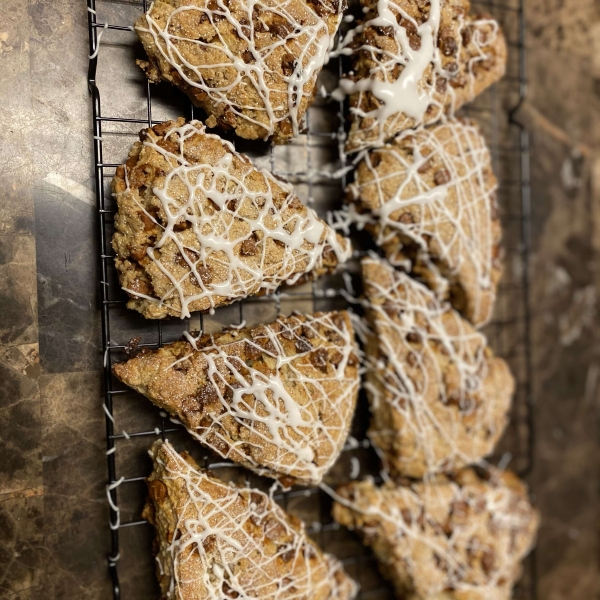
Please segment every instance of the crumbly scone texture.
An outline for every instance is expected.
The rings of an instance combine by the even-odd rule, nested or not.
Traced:
[[[112,242],[116,255],[115,262],[121,285],[130,297],[127,306],[152,319],[174,316],[187,317],[193,311],[205,311],[247,296],[272,292],[283,283],[294,284],[309,280],[331,271],[351,255],[350,242],[337,234],[295,195],[290,187],[267,172],[255,169],[248,158],[236,152],[231,144],[212,134],[207,134],[201,122],[180,119],[157,125],[140,133],[141,140],[132,147],[126,164],[118,168],[111,187],[118,205]]]
[[[157,571],[163,600],[222,600],[228,598],[263,598],[269,600],[349,600],[356,596],[357,586],[344,571],[340,562],[332,556],[324,553],[307,537],[304,526],[299,520],[286,513],[265,494],[257,490],[232,486],[200,469],[187,453],[178,454],[168,442],[156,441],[150,452],[155,467],[148,479],[149,498],[143,515],[156,529],[156,548]]]
[[[446,303],[440,303],[430,291],[404,273],[395,270],[382,260],[367,258],[362,263],[368,321],[371,328],[366,349],[367,361],[366,380],[372,415],[369,433],[371,441],[380,449],[390,471],[394,474],[420,478],[436,473],[453,471],[464,466],[476,463],[492,452],[506,425],[514,387],[514,380],[506,363],[493,355],[483,335],[477,331]]]
[[[378,488],[371,481],[353,482],[338,490],[339,497],[333,508],[333,516],[339,523],[356,531],[377,556],[382,574],[394,584],[399,597],[414,600],[508,600],[512,597],[511,590],[521,573],[521,561],[533,546],[540,517],[530,503],[525,485],[511,472],[491,471],[485,480],[469,469],[461,471],[451,479],[440,477],[430,481],[399,485],[389,482]]]
[[[302,130],[304,116],[314,97],[317,77],[325,61],[345,7],[345,0],[290,0],[262,1],[249,3],[238,0],[158,0],[152,4],[148,12],[137,20],[135,28],[148,55],[148,61],[138,61],[152,82],[167,81],[184,91],[194,103],[208,113],[207,126],[234,130],[237,135],[249,139],[271,139],[276,143],[286,142]]]
[[[195,349],[188,341],[175,342],[155,351],[142,352],[139,356],[114,366],[114,374],[122,381],[180,420],[195,438],[221,455],[265,475],[281,479],[287,485],[294,483],[318,484],[341,452],[349,430],[359,388],[359,363],[357,347],[348,312],[335,312],[281,317],[272,324],[249,328],[227,330],[220,334],[203,335],[195,343]]]
[[[497,285],[502,273],[501,226],[496,203],[497,181],[492,169],[490,153],[478,125],[471,120],[451,119],[444,123],[404,132],[384,147],[370,152],[358,166],[355,181],[349,188],[348,200],[354,203],[363,220],[392,264],[410,270],[411,274],[434,290],[438,297],[446,299],[474,325],[480,327],[490,320],[495,302]]]
[[[367,12],[354,35],[348,39],[347,46],[352,52],[353,72],[346,77],[349,82],[360,85],[350,93],[351,125],[345,150],[351,152],[379,146],[399,132],[425,124],[434,123],[446,114],[452,114],[465,103],[469,102],[504,75],[507,55],[506,41],[498,24],[492,17],[484,15],[469,15],[470,3],[466,0],[440,0],[440,18],[438,27],[433,26],[433,38],[428,36],[430,12],[432,3],[419,0],[387,0],[383,3],[373,0],[360,0]],[[414,106],[414,102],[405,102],[401,99],[410,95],[426,99],[424,114]],[[386,105],[386,94],[378,93],[378,85],[385,92],[400,99]],[[381,20],[395,18],[397,24],[382,26]],[[409,75],[402,72],[411,62],[415,63]],[[415,65],[422,60],[425,55],[426,65]],[[388,14],[379,14],[382,6]],[[419,83],[407,83],[417,77]]]

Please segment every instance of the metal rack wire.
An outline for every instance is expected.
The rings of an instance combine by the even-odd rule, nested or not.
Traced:
[[[182,329],[212,331],[225,324],[269,322],[281,312],[328,310],[347,307],[342,290],[353,283],[346,277],[332,277],[272,296],[245,300],[217,310],[213,317],[194,316],[187,320],[149,322],[125,308],[125,299],[118,284],[110,244],[115,208],[108,186],[117,166],[122,163],[139,130],[178,115],[196,117],[194,109],[176,90],[153,86],[134,73],[132,54],[142,57],[131,27],[136,17],[150,6],[148,0],[87,0],[90,56],[88,78],[92,104],[99,252],[99,297],[102,321],[108,479],[107,494],[110,510],[111,551],[108,562],[115,600],[158,596],[150,550],[152,532],[140,515],[146,493],[144,479],[151,467],[146,452],[156,437],[169,437],[179,449],[187,448],[208,466],[215,458],[191,444],[183,431],[144,399],[119,385],[111,374],[112,363],[123,360],[129,339],[139,338],[139,347],[158,347],[181,336]],[[526,476],[532,465],[534,436],[533,403],[531,380],[529,281],[530,213],[528,132],[513,118],[526,93],[523,0],[474,0],[473,10],[493,13],[502,24],[509,43],[510,56],[507,77],[465,110],[479,121],[488,140],[500,184],[499,201],[504,230],[507,271],[500,286],[495,320],[485,329],[493,348],[509,362],[516,376],[517,388],[511,423],[499,453],[512,453],[511,467]],[[324,96],[318,99],[308,113],[308,131],[284,148],[232,139],[238,149],[249,154],[256,162],[293,181],[300,196],[320,213],[339,206],[346,184],[346,175],[336,179],[334,172],[345,166],[343,153],[337,152],[345,131],[344,106]],[[371,553],[350,533],[340,529],[330,518],[330,498],[318,488],[284,491],[274,496],[286,509],[304,519],[320,547],[340,557],[350,575],[361,583],[361,600],[393,598],[391,589],[380,579]],[[352,433],[355,443],[347,447],[328,479],[333,483],[344,481],[352,458],[358,458],[362,474],[378,474],[379,464],[365,437],[368,409],[363,398],[359,403]],[[531,600],[535,598],[534,560],[530,559],[515,598]],[[333,60],[321,79],[331,84],[341,72],[341,63]],[[240,470],[237,476],[259,487],[265,482]],[[347,272],[354,278],[357,265],[350,265]]]

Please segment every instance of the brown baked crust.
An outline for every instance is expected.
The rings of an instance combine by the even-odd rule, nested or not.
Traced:
[[[281,478],[286,484],[294,482],[317,484],[339,455],[347,436],[359,389],[358,352],[349,316],[345,311],[281,317],[274,323],[253,328],[231,329],[218,334],[203,335],[195,344],[197,351],[186,341],[176,342],[155,351],[148,351],[126,362],[115,365],[112,372],[122,381],[180,420],[195,438],[224,457],[244,465],[259,473]]]
[[[501,227],[496,204],[497,181],[492,169],[490,154],[479,127],[473,120],[451,119],[444,123],[401,133],[384,147],[370,152],[356,169],[356,181],[349,188],[348,199],[356,205],[358,212],[368,215],[368,227],[392,264],[410,269],[411,274],[433,289],[438,297],[449,300],[455,308],[478,328],[490,320],[495,302],[497,284],[502,274]]]
[[[257,2],[250,4],[235,0],[159,0],[154,2],[148,12],[137,20],[135,28],[148,55],[148,62],[138,61],[152,82],[167,81],[184,91],[196,105],[204,109],[209,115],[207,126],[234,130],[237,135],[249,139],[271,139],[276,143],[285,143],[303,129],[303,118],[314,97],[316,81],[338,27],[346,3],[342,0],[289,0],[272,3]]]
[[[440,22],[434,50],[439,69],[431,61],[419,81],[420,89],[428,95],[429,103],[422,120],[400,111],[383,117],[383,122],[377,117],[383,104],[370,88],[350,94],[351,125],[345,151],[352,152],[381,145],[396,134],[406,129],[436,122],[445,114],[452,114],[465,103],[469,102],[504,75],[506,67],[506,42],[498,24],[492,17],[485,15],[469,16],[470,3],[466,0],[442,0]],[[348,47],[352,50],[353,72],[346,77],[351,83],[365,80],[395,82],[400,78],[404,65],[402,38],[393,28],[368,24],[378,17],[378,3],[374,0],[360,0],[368,11]],[[414,0],[393,0],[387,4],[405,33],[412,50],[419,50],[422,39],[416,28],[428,20],[431,3]],[[413,20],[404,19],[399,9]]]
[[[474,464],[492,452],[506,425],[514,387],[514,380],[506,363],[493,355],[484,336],[476,331],[446,304],[438,302],[430,291],[419,283],[380,260],[364,259],[362,265],[368,319],[372,329],[366,348],[367,362],[366,379],[372,415],[369,435],[375,446],[379,448],[392,473],[418,478],[440,472],[450,472],[469,464]]]
[[[370,480],[350,483],[338,490],[339,501],[334,504],[333,515],[337,522],[356,531],[377,556],[382,574],[394,584],[399,597],[414,600],[510,600],[512,587],[521,575],[521,561],[533,547],[540,516],[529,502],[525,485],[511,472],[492,471],[489,480],[482,479],[472,470],[463,470],[450,479],[439,477],[431,481],[399,485],[389,482],[378,488]]]
[[[173,316],[186,317],[193,311],[206,311],[244,297],[273,291],[284,282],[291,284],[313,279],[331,271],[351,254],[350,242],[338,235],[309,208],[304,206],[288,185],[266,172],[255,169],[247,157],[236,152],[232,145],[205,131],[201,122],[178,119],[141,131],[141,141],[133,146],[126,164],[118,168],[111,187],[118,204],[112,244],[116,254],[115,262],[121,285],[131,297],[127,306],[152,319]]]
[[[355,596],[357,589],[355,582],[346,575],[340,562],[332,556],[324,553],[306,536],[304,525],[297,519],[287,514],[265,494],[257,490],[229,485],[200,469],[189,455],[177,453],[168,442],[156,441],[151,450],[154,467],[148,479],[149,498],[143,515],[156,529],[157,572],[163,600],[208,600],[214,598],[254,597],[275,600],[295,600],[300,598],[320,600],[349,600]]]

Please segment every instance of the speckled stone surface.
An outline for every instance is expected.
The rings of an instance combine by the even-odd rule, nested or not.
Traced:
[[[0,429],[3,433],[0,445],[2,460],[0,464],[0,479],[3,491],[7,493],[16,492],[26,487],[39,487],[43,484],[40,441],[41,425],[41,408],[40,404],[38,344],[0,347],[0,379],[2,383],[2,393],[0,397]]]
[[[0,597],[14,600],[111,597],[106,565],[109,541],[105,497],[104,418],[101,406],[100,317],[97,309],[90,131],[90,108],[86,82],[87,27],[84,3],[67,0],[1,0],[0,13],[0,307]],[[532,156],[533,257],[531,275],[533,359],[536,430],[535,464],[529,480],[543,518],[535,561],[538,577],[537,596],[546,600],[586,600],[600,597],[599,559],[600,484],[599,425],[600,329],[596,308],[600,287],[600,18],[595,0],[527,0],[529,96],[519,115],[531,130]],[[121,536],[124,555],[139,557],[141,569],[123,572],[124,585],[146,599],[157,593],[154,581],[140,574],[151,571],[150,528],[140,527]],[[128,103],[123,110],[133,116],[144,109],[142,77],[126,79]],[[107,11],[129,18],[139,14],[138,2],[103,2]],[[129,62],[132,58],[129,47],[107,44],[103,50]],[[136,442],[131,454],[143,470],[146,447]],[[123,424],[144,408],[142,402],[122,409]],[[140,506],[122,497],[133,518]]]
[[[30,589],[40,585],[44,574],[45,554],[43,526],[44,520],[44,500],[40,488],[28,492],[12,496],[8,495],[0,500],[0,525],[2,532],[0,547],[0,594],[4,597],[10,597],[14,594],[24,594]]]
[[[599,324],[597,310],[600,287],[600,161],[600,72],[596,63],[600,16],[598,4],[592,0],[551,3],[535,0],[526,3],[529,28],[529,74],[531,82],[528,105],[523,108],[522,117],[532,130],[532,172],[535,254],[532,266],[533,328],[537,436],[535,468],[531,479],[544,520],[540,534],[536,558],[539,577],[538,596],[547,600],[556,600],[600,597],[599,559],[599,452],[600,448],[599,415]]]

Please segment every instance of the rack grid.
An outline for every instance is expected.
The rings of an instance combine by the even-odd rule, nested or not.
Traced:
[[[125,308],[126,297],[119,287],[110,244],[116,207],[110,193],[110,181],[141,129],[177,116],[203,118],[182,94],[166,85],[150,86],[132,60],[145,56],[131,28],[136,18],[149,8],[150,0],[87,0],[90,54],[88,76],[92,104],[94,163],[98,230],[99,270],[98,297],[101,311],[108,477],[107,492],[111,546],[108,564],[115,599],[159,597],[150,549],[153,531],[140,516],[146,494],[144,479],[151,467],[147,452],[154,439],[168,437],[179,450],[188,449],[204,466],[223,461],[189,441],[185,431],[147,401],[118,383],[111,374],[111,365],[123,359],[130,339],[139,338],[139,347],[157,347],[181,337],[182,331],[215,331],[224,325],[269,322],[279,314],[347,308],[347,293],[360,289],[357,259],[346,267],[346,276],[336,275],[265,297],[247,299],[217,310],[213,316],[193,314],[190,319],[150,322]],[[518,383],[509,427],[496,456],[526,478],[532,467],[534,442],[533,394],[531,376],[529,281],[530,230],[529,135],[514,117],[526,94],[523,0],[473,0],[472,11],[492,13],[500,22],[508,39],[509,59],[506,77],[461,112],[478,120],[490,146],[494,168],[500,183],[498,201],[503,224],[506,270],[499,288],[495,318],[484,330],[497,354],[508,360]],[[292,182],[301,198],[323,215],[330,209],[340,208],[346,185],[346,156],[338,150],[346,129],[344,102],[334,102],[327,94],[320,94],[307,114],[307,131],[286,146],[274,146],[261,142],[250,142],[223,135],[260,165]],[[360,600],[394,598],[390,587],[379,577],[373,556],[354,535],[338,527],[330,517],[331,499],[320,488],[296,488],[274,494],[285,509],[304,519],[309,532],[323,549],[339,556],[350,575],[361,584]],[[333,484],[346,480],[351,458],[358,458],[362,474],[379,475],[380,464],[366,437],[368,409],[365,397],[360,397],[352,431],[353,444],[348,445],[326,481]],[[536,599],[535,560],[530,557],[514,596],[519,600]],[[342,61],[334,58],[323,72],[318,87],[332,90],[342,71]],[[266,481],[239,468],[219,469],[221,474],[264,489]],[[352,238],[360,253],[370,245],[365,235]]]

